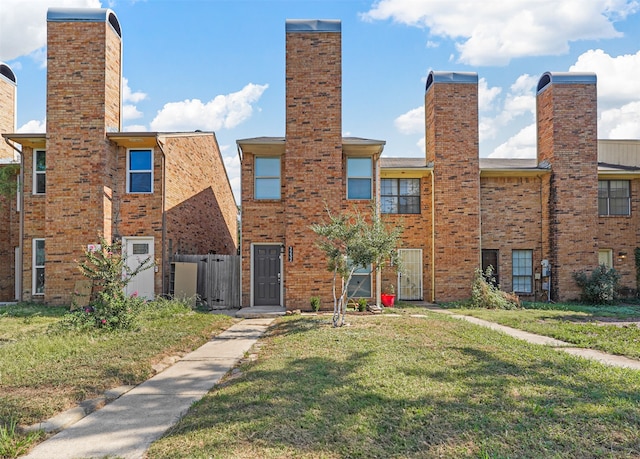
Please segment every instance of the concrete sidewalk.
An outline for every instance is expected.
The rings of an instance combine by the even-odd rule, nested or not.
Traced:
[[[201,399],[245,354],[263,334],[274,319],[246,319],[234,325],[199,348],[187,355],[170,367],[124,394],[116,400],[91,414],[37,446],[23,459],[67,459],[117,457],[128,459],[142,458],[152,442],[160,437],[184,415],[193,403]]]
[[[499,331],[516,338],[535,344],[546,345],[563,352],[589,359],[596,360],[604,364],[619,367],[640,370],[640,361],[622,356],[614,355],[595,350],[573,347],[572,344],[552,338],[531,333],[470,316],[462,315],[431,305],[425,307],[430,311],[449,315],[451,317],[463,320]]]

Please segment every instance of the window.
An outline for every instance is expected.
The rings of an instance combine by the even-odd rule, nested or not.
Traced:
[[[599,256],[599,265],[603,265],[608,268],[612,268],[613,266],[613,253],[612,249],[600,249],[598,254]]]
[[[33,155],[33,194],[45,194],[46,188],[46,150],[34,150]]]
[[[353,296],[359,298],[361,297],[366,298],[372,297],[371,266],[370,264],[368,267],[364,268],[360,267],[355,270],[348,287],[348,296],[351,297]]]
[[[485,274],[489,266],[493,267],[492,268],[492,274],[490,278],[485,277],[486,280],[491,282],[495,285],[499,285],[499,268],[498,257],[499,251],[495,249],[482,249],[482,273]]]
[[[32,278],[32,289],[33,295],[44,295],[45,277],[45,239],[33,239],[32,260],[33,271]]]
[[[140,150],[136,150],[132,149],[128,151],[127,164],[127,193],[153,193],[153,151],[148,149]]]
[[[420,179],[381,179],[381,212],[393,214],[420,214]]]
[[[513,291],[517,293],[533,293],[533,280],[532,282],[533,275],[532,250],[512,250],[512,273]]]
[[[254,191],[255,199],[280,199],[281,195],[281,187],[280,182],[281,172],[280,157],[256,157],[255,162],[255,182]]]
[[[630,182],[627,180],[600,180],[598,183],[598,207],[599,215],[603,216],[612,215],[630,215]]]
[[[372,198],[372,158],[347,158],[347,199],[360,199],[367,200]]]

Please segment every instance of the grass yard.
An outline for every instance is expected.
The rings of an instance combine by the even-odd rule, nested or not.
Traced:
[[[328,316],[297,316],[281,318],[262,341],[257,360],[242,364],[239,372],[193,406],[188,415],[149,451],[148,458],[396,458],[589,458],[593,457],[628,458],[640,456],[640,372],[607,367],[540,346],[530,345],[494,331],[434,313],[422,312],[426,317],[410,317],[414,310],[399,311],[400,316],[348,316],[351,326],[333,329]]]
[[[180,304],[165,301],[158,304],[152,303],[141,313],[142,328],[137,332],[80,332],[70,331],[54,333],[49,332],[50,326],[61,319],[67,309],[25,304],[0,307],[0,426],[16,422],[22,425],[28,425],[48,418],[86,399],[93,398],[116,386],[140,383],[152,375],[152,365],[159,362],[166,356],[183,354],[197,347],[229,326],[232,321],[229,317],[194,312]]]
[[[557,304],[533,303],[525,305],[525,309],[514,310],[464,309],[455,309],[456,313],[468,315],[534,333],[551,337],[574,344],[578,347],[595,349],[640,360],[640,328],[636,324],[640,319],[640,305],[614,306],[589,306],[573,304]]]

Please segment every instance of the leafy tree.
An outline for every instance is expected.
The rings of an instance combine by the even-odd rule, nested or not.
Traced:
[[[388,262],[398,264],[398,256],[397,249],[401,228],[387,229],[374,203],[371,214],[367,219],[359,212],[334,215],[327,209],[329,223],[312,225],[311,229],[320,237],[316,244],[327,256],[327,269],[333,273],[332,286],[334,305],[333,323],[335,327],[344,325],[347,304],[349,299],[348,288],[354,273],[358,268],[365,268],[373,264],[377,271]]]

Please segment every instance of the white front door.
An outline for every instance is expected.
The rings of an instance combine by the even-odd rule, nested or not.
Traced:
[[[132,238],[123,238],[127,265],[130,269],[135,270],[149,258],[154,259],[154,238],[130,237]],[[125,291],[128,296],[135,295],[144,298],[153,299],[155,291],[154,286],[154,278],[155,268],[151,267],[140,272],[130,280],[126,287]]]
[[[401,261],[402,271],[398,276],[398,300],[423,300],[422,275],[422,249],[399,249],[399,254]]]

